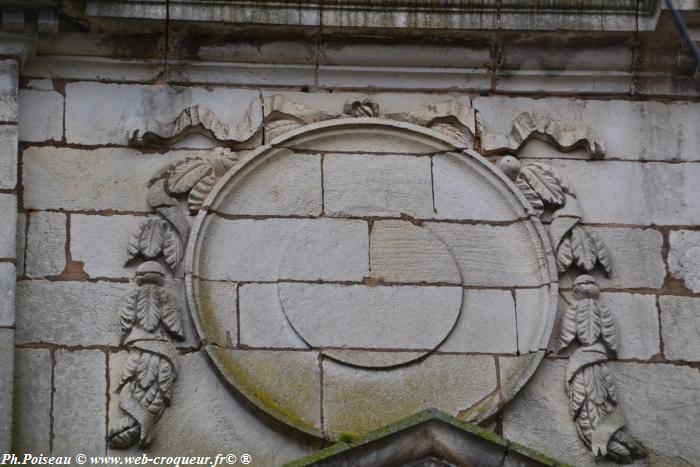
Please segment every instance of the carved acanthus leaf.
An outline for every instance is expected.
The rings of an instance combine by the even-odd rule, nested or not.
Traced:
[[[563,206],[565,199],[565,193],[568,189],[560,176],[549,166],[542,164],[533,163],[523,167],[519,174],[519,178],[525,181],[541,199],[545,203],[551,206],[558,207]]]
[[[571,344],[576,337],[577,331],[577,311],[575,306],[569,306],[567,308],[562,321],[560,338],[560,347],[564,348]]]
[[[592,345],[597,341],[601,328],[600,317],[596,303],[592,298],[584,298],[575,304],[577,319],[577,336],[580,342],[585,345]]]
[[[136,320],[136,299],[139,291],[131,291],[125,298],[123,302],[120,306],[119,315],[119,323],[121,332],[123,336],[128,334],[132,329]]]
[[[525,197],[535,213],[538,217],[542,215],[544,211],[544,205],[541,198],[539,196],[529,184],[524,180],[519,178],[515,180],[515,184]]]
[[[204,177],[213,173],[214,169],[208,162],[200,158],[188,158],[175,166],[168,175],[167,180],[167,189],[170,194],[175,195],[187,193]]]
[[[344,104],[343,113],[355,117],[379,117],[379,106],[375,100],[370,98],[362,100],[350,99]]]
[[[169,268],[173,271],[177,270],[183,256],[183,250],[182,241],[178,233],[173,228],[167,227],[165,233],[163,247],[163,256]]]
[[[533,138],[537,138],[552,144],[561,151],[570,151],[580,147],[584,147],[593,158],[599,158],[603,156],[605,151],[602,141],[591,129],[580,125],[568,124],[555,119],[539,115],[533,112],[523,112],[513,121],[513,125],[509,134],[504,136],[491,134],[486,131],[480,115],[478,113],[476,120],[481,139],[482,150],[485,155],[500,154],[517,154],[527,141]]]
[[[564,272],[572,265],[574,260],[570,236],[565,236],[561,241],[556,251],[556,259],[557,269],[560,273]]]

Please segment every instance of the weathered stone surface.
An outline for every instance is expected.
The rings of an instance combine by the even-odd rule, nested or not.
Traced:
[[[504,290],[465,290],[461,308],[461,312],[454,328],[444,343],[439,347],[439,351],[452,352],[509,353],[515,354],[517,350],[517,342],[515,310],[512,293]]]
[[[119,215],[111,216],[72,214],[70,221],[70,248],[72,260],[83,263],[83,269],[90,277],[129,278],[133,277],[133,267],[128,268],[124,266],[128,258],[127,247],[129,240],[133,233],[138,231],[141,224],[147,217],[135,216],[123,216]]]
[[[381,371],[358,369],[342,365],[327,359],[323,359],[324,385],[324,410],[325,430],[333,432],[353,432],[360,433],[386,425],[387,420],[397,420],[429,407],[433,407],[454,415],[467,408],[493,391],[496,385],[495,363],[493,357],[485,356],[431,355],[415,364]],[[447,387],[463,389],[459,391],[444,391]]]
[[[431,283],[443,283],[462,284],[461,276],[454,257],[445,243],[426,226],[417,226],[408,221],[376,221],[371,225],[370,240],[370,276],[385,282],[414,283],[424,282]]]
[[[481,114],[488,131],[492,133],[505,134],[509,131],[512,120],[522,112],[533,111],[550,115],[572,126],[583,125],[591,127],[600,136],[607,150],[606,158],[637,160],[689,160],[696,161],[700,159],[700,142],[695,123],[700,120],[700,109],[696,104],[688,102],[631,101],[615,100],[581,100],[551,97],[539,99],[491,96],[474,98],[474,105]],[[561,157],[561,153],[551,146],[533,141],[522,152],[522,156],[543,157]],[[578,150],[571,155],[582,156],[585,152]]]
[[[700,333],[700,299],[692,297],[661,296],[659,300],[661,324],[664,346],[664,353],[667,359],[675,360],[700,361],[700,342],[697,337]]]
[[[52,365],[49,349],[25,349],[17,348],[15,352],[15,389],[14,403],[15,411],[13,431],[13,450],[19,454],[30,453],[48,453],[50,449],[50,433],[51,391]]]
[[[228,196],[221,198],[216,207],[218,212],[236,215],[280,215],[315,216],[322,213],[321,155],[298,154],[285,150],[257,164],[237,175],[238,182],[234,186],[234,191]]]
[[[27,276],[34,278],[59,275],[64,269],[66,265],[66,231],[67,219],[65,214],[50,212],[36,212],[30,214],[28,226],[26,260],[25,268]]]
[[[338,153],[342,152],[376,154],[427,154],[455,149],[454,145],[423,136],[412,134],[408,134],[399,128],[406,125],[394,123],[392,127],[380,128],[375,127],[369,128],[360,126],[347,128],[341,127],[327,130],[321,135],[307,135],[295,138],[293,142],[285,142],[282,146],[308,151]]]
[[[199,280],[197,284],[197,295],[199,302],[202,306],[202,318],[200,322],[206,334],[206,339],[211,343],[224,346],[236,346],[238,341],[237,284],[228,282],[218,282]],[[188,314],[184,305],[181,310],[184,314]],[[180,290],[176,290],[177,295],[181,295]],[[185,336],[191,338],[193,336]]]
[[[0,328],[0,448],[4,452],[9,453],[11,449],[13,409],[13,381],[14,359],[14,330]]]
[[[285,283],[278,283],[281,304],[290,322],[305,341],[315,348],[329,347],[334,348],[428,350],[435,348],[446,336],[452,328],[457,318],[462,300],[462,287],[408,286],[383,286]]]
[[[16,269],[15,265],[9,262],[0,262],[0,326],[13,326],[15,323],[15,295]]]
[[[403,213],[418,218],[433,218],[433,214],[430,158],[389,155],[380,156],[353,154],[327,154],[324,160],[324,201],[326,213],[333,216],[351,215],[360,216],[399,216]]]
[[[670,245],[668,260],[669,262],[669,269],[673,277],[684,281],[686,287],[696,293],[700,293],[700,232],[685,230],[671,231],[669,235]]]
[[[587,230],[596,234],[603,242],[608,250],[613,270],[611,276],[607,278],[597,269],[592,273],[601,288],[660,288],[666,275],[666,271],[662,257],[663,236],[660,232],[650,229],[594,227],[586,226]],[[575,271],[570,271],[561,276],[561,287],[570,287],[574,279],[581,272]]]
[[[307,348],[308,346],[298,335],[291,326],[281,307],[277,284],[247,284],[241,286],[239,290],[240,322],[240,339],[241,345],[257,348]]]
[[[196,105],[205,105],[216,114],[220,121],[236,124],[245,120],[249,106],[254,111],[247,117],[253,127],[262,123],[262,108],[257,91],[223,88],[208,89],[195,87],[124,85],[81,82],[66,85],[66,139],[69,143],[86,144],[113,144],[126,145],[135,130],[141,130],[140,134],[155,128],[154,120],[164,123],[168,123],[176,118],[182,109]]]
[[[593,464],[590,452],[578,437],[569,410],[569,401],[564,386],[566,361],[553,362],[544,360],[534,376],[511,402],[505,408],[503,422],[503,436],[510,440],[540,451],[552,457],[571,464],[589,466]]]
[[[88,455],[103,455],[106,448],[106,416],[107,406],[106,357],[103,352],[95,350],[81,350],[73,351],[57,350],[54,384],[55,390],[53,405],[53,444],[52,455],[73,456],[78,452]]]
[[[60,141],[63,137],[63,129],[64,99],[62,95],[54,91],[24,89],[19,91],[19,122],[20,140],[26,142]]]
[[[623,359],[635,359],[646,360],[660,352],[659,321],[655,296],[649,295],[618,293],[603,293],[600,300],[612,313],[616,321],[618,332],[618,344],[617,357]]]
[[[210,456],[214,453],[227,453],[232,451],[232,446],[239,446],[238,455],[245,452],[251,455],[254,465],[281,465],[312,452],[316,448],[307,445],[295,437],[287,435],[278,425],[262,422],[258,414],[231,395],[230,391],[211,369],[210,363],[203,352],[194,352],[178,356],[178,378],[175,383],[171,406],[165,413],[156,427],[154,441],[148,452],[150,456],[197,455]],[[270,377],[274,379],[276,370],[284,367],[284,358],[279,365],[270,370]],[[124,455],[124,450],[109,450],[110,455]],[[290,381],[301,381],[304,376],[292,374]],[[288,380],[289,374],[280,372],[280,379]],[[120,368],[110,363],[111,374]],[[294,391],[290,384],[289,390]]]
[[[610,366],[617,385],[617,393],[622,408],[628,421],[628,429],[652,452],[652,456],[658,459],[654,465],[698,465],[700,461],[700,447],[697,442],[700,437],[700,425],[696,422],[700,417],[700,407],[697,402],[700,391],[700,373],[694,368],[663,364],[648,364],[611,362]]]
[[[42,342],[73,346],[84,345],[117,345],[119,341],[117,310],[130,286],[129,284],[74,282],[53,282],[41,280],[19,281],[16,291],[16,309],[17,343]]]
[[[16,122],[18,115],[17,97],[18,89],[18,67],[17,62],[10,60],[0,60],[0,121],[5,122]]]
[[[28,217],[28,214],[18,212],[16,219],[17,224],[16,229],[16,249],[17,271],[18,275],[24,275],[26,243],[26,221]]]
[[[539,360],[543,357],[545,350],[542,350],[512,357],[502,356],[498,357],[499,366],[500,386],[502,392],[505,398],[509,400],[514,397],[522,388],[527,381],[523,379],[523,374],[527,372],[532,366],[538,364]]]
[[[520,223],[504,226],[497,226],[428,222],[424,224],[439,236],[449,247],[456,259],[462,276],[463,284],[473,286],[536,286],[549,282],[543,251],[538,251],[539,240],[532,228],[527,223]]]
[[[516,289],[515,294],[515,306],[517,317],[518,351],[522,353],[534,352],[542,349],[546,349],[548,344],[554,317],[550,315],[550,306],[558,301],[558,296],[552,296],[552,290],[548,287],[530,289]]]
[[[8,194],[0,194],[0,218],[4,220],[0,224],[0,258],[6,258],[10,259],[15,258],[16,252],[16,243],[15,245],[16,231],[17,196]]]
[[[432,170],[435,206],[435,217],[445,219],[499,221],[509,221],[527,216],[525,209],[514,203],[518,200],[514,195],[507,193],[505,184],[500,186],[494,185],[495,177],[465,155],[448,154],[433,156]]]
[[[700,223],[700,187],[692,181],[700,179],[700,165],[692,163],[673,164],[652,162],[641,164],[631,162],[603,161],[552,160],[548,162],[567,179],[576,195],[583,213],[583,221],[591,223],[606,223],[644,225],[690,225]]]
[[[18,146],[18,133],[16,125],[0,125],[0,189],[14,189],[17,184]]]
[[[200,254],[201,270],[197,273],[204,278],[218,280],[273,281],[281,278],[303,280],[361,280],[368,272],[368,224],[362,220],[306,219],[226,220],[213,216],[204,233],[206,249]]]
[[[59,209],[89,211],[101,210],[134,211],[146,212],[150,209],[146,206],[147,183],[158,170],[174,160],[176,156],[181,156],[181,152],[175,151],[165,155],[145,154],[129,149],[98,149],[91,151],[67,148],[31,147],[23,152],[24,207],[31,209]]]

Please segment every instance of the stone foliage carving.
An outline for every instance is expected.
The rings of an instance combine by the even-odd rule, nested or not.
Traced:
[[[646,456],[646,452],[642,445],[622,431],[626,421],[617,403],[614,379],[606,365],[609,353],[614,355],[617,348],[617,328],[612,313],[599,301],[600,291],[594,278],[588,275],[581,275],[575,280],[573,293],[575,301],[567,310],[562,323],[559,343],[562,350],[576,342],[584,346],[574,351],[568,363],[566,385],[578,434],[595,455],[623,463]],[[549,233],[560,275],[574,266],[588,273],[598,266],[609,276],[613,270],[608,250],[600,238],[579,225],[582,215],[574,192],[558,173],[546,163],[532,163],[524,166],[514,156],[505,156],[499,160],[498,166],[519,188],[538,216],[542,216],[547,208],[553,209]]]
[[[142,447],[148,446],[152,439],[154,426],[169,403],[176,372],[176,349],[171,339],[184,339],[181,313],[172,294],[165,287],[165,269],[158,260],[162,261],[173,277],[178,277],[184,250],[190,228],[187,210],[197,211],[215,183],[235,162],[235,155],[228,150],[216,149],[207,158],[193,157],[168,165],[157,173],[150,182],[147,203],[157,214],[145,220],[131,237],[127,246],[127,266],[142,261],[136,272],[136,288],[125,297],[119,312],[119,322],[122,335],[122,343],[128,350],[118,386],[119,406],[125,414],[110,426],[109,443],[112,448],[123,448],[138,444]]]
[[[184,247],[189,236],[190,224],[187,214],[198,211],[216,183],[236,162],[235,154],[219,147],[209,157],[188,158],[165,167],[150,181],[148,203],[158,216],[147,219],[128,243],[129,264],[146,260],[137,270],[137,288],[125,299],[120,316],[120,324],[129,353],[119,386],[121,407],[125,414],[110,431],[110,445],[123,448],[139,442],[143,447],[151,441],[153,427],[168,403],[175,375],[175,349],[170,339],[182,338],[182,323],[172,298],[164,288],[165,274],[159,260],[175,275],[180,275]],[[622,431],[625,421],[617,402],[613,378],[606,365],[609,355],[614,355],[617,342],[617,329],[611,313],[598,301],[599,290],[592,276],[582,275],[574,283],[574,302],[564,317],[560,341],[561,346],[582,345],[570,357],[566,383],[578,432],[584,443],[598,456],[605,456],[618,463],[645,456],[644,447]],[[379,104],[373,99],[351,100],[345,103],[341,113],[355,118],[372,117],[410,123],[433,129],[471,149],[478,133],[483,154],[516,154],[530,138],[539,138],[563,151],[584,147],[594,159],[604,154],[603,144],[590,129],[567,124],[529,112],[518,115],[508,135],[494,135],[486,132],[479,116],[470,105],[459,99],[449,99],[409,112],[382,115]],[[587,273],[599,266],[608,276],[613,268],[607,248],[597,236],[580,225],[582,215],[574,191],[551,166],[541,163],[523,164],[513,156],[504,156],[496,164],[517,186],[538,218],[551,211],[549,234],[559,274],[575,267]],[[264,97],[262,118],[250,107],[243,121],[236,124],[224,123],[208,108],[199,105],[185,109],[170,123],[153,122],[146,133],[133,132],[132,145],[167,146],[196,131],[232,147],[251,140],[264,131],[267,142],[303,126],[340,117],[287,99],[280,95]]]
[[[562,178],[552,167],[542,163],[533,163],[523,166],[514,156],[505,156],[499,160],[498,166],[518,187],[530,204],[537,215],[542,216],[546,207],[554,209],[550,229],[550,237],[557,262],[558,271],[562,273],[575,266],[587,272],[591,271],[599,264],[606,274],[610,274],[612,267],[609,254],[606,247],[598,236],[578,225],[581,219],[581,213],[574,193]]]
[[[600,291],[594,278],[588,275],[581,275],[574,282],[573,296],[575,301],[567,310],[563,320],[560,344],[562,348],[567,347],[577,340],[582,346],[571,355],[567,367],[566,386],[569,393],[571,407],[579,436],[596,456],[604,456],[621,463],[629,463],[634,459],[646,457],[646,451],[640,443],[621,430],[627,424],[618,404],[614,379],[607,366],[608,354],[615,354],[617,347],[617,328],[611,312],[599,301]]]
[[[110,447],[121,448],[131,446],[137,443],[143,447],[149,445],[153,436],[153,426],[160,418],[166,406],[169,402],[173,383],[176,377],[175,360],[176,350],[170,338],[183,339],[182,320],[174,299],[164,287],[165,276],[163,268],[158,262],[148,261],[138,267],[136,273],[136,288],[127,295],[119,311],[119,322],[122,335],[122,344],[126,346],[128,351],[121,373],[119,383],[116,389],[119,393],[119,406],[124,413],[111,427],[109,435]],[[148,223],[150,230],[157,229],[154,223]]]

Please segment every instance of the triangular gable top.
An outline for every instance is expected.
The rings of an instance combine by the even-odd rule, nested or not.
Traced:
[[[473,467],[533,467],[538,466],[563,467],[567,464],[556,461],[538,452],[508,440],[478,426],[463,422],[445,413],[435,409],[428,409],[369,433],[359,438],[342,441],[308,456],[288,464],[284,467],[365,467],[399,466],[414,467],[454,467],[458,466]]]

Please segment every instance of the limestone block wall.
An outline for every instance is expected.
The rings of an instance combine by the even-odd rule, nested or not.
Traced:
[[[174,84],[146,81],[125,69],[122,79],[104,80],[96,68],[81,79],[55,79],[40,70],[21,79],[15,108],[5,104],[0,110],[1,181],[0,194],[0,292],[5,299],[0,307],[0,343],[14,339],[14,389],[13,450],[58,455],[124,453],[107,447],[107,429],[118,415],[116,387],[126,351],[120,340],[117,310],[132,285],[135,267],[126,265],[129,238],[149,213],[147,183],[166,164],[202,154],[217,144],[200,135],[189,136],[169,149],[137,148],[130,142],[135,130],[152,130],[155,121],[170,122],[187,106],[206,105],[223,121],[263,120],[263,97],[278,94],[338,116],[346,99],[368,96],[327,85],[324,89],[208,83]],[[700,465],[700,366],[700,227],[700,104],[692,99],[632,99],[622,94],[602,98],[485,94],[472,96],[439,92],[395,92],[389,89],[371,95],[385,113],[403,112],[450,97],[469,97],[489,134],[507,134],[516,116],[533,110],[573,126],[589,126],[599,135],[608,152],[595,161],[583,150],[563,152],[539,140],[530,141],[518,155],[523,162],[544,161],[563,174],[576,193],[583,213],[582,224],[603,238],[611,254],[613,273],[609,278],[597,273],[603,301],[612,312],[619,326],[619,357],[611,365],[630,430],[651,452],[639,465]],[[213,371],[189,316],[185,315],[185,339],[177,344],[179,370],[171,405],[159,423],[149,454],[249,452],[258,466],[279,465],[320,448],[319,442],[280,426],[231,391]],[[593,458],[576,434],[564,385],[566,357],[557,354],[554,343],[531,382],[488,425],[508,438],[575,465],[593,465]],[[500,374],[504,379],[518,345],[499,345],[506,331],[496,324],[471,337],[501,354]],[[291,340],[261,315],[244,338],[284,347]],[[240,304],[261,305],[260,291],[250,285],[240,291]],[[572,273],[561,278],[561,315],[571,297]],[[11,362],[5,362],[0,352],[0,385],[11,379]],[[512,300],[484,287],[483,298],[489,306],[499,300]],[[339,165],[335,170],[340,182],[352,180],[352,169]],[[265,141],[263,137],[235,150],[239,158]],[[288,191],[302,198],[306,194],[290,175]],[[411,191],[411,167],[390,169],[404,176]],[[19,137],[19,163],[8,156]],[[168,285],[182,292],[182,282],[173,278]],[[0,89],[9,78],[0,73]],[[324,194],[332,207],[333,193]],[[14,292],[17,307],[9,306]],[[2,232],[16,229],[16,237]],[[10,393],[0,387],[0,397]]]

